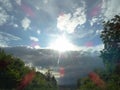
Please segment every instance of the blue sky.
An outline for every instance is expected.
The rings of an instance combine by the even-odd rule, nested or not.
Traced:
[[[103,29],[102,28],[102,21],[110,19],[115,15],[120,13],[120,7],[119,5],[120,1],[118,0],[33,0],[0,0],[0,46],[3,47],[12,46],[10,47],[21,46],[25,46],[38,49],[43,48],[49,48],[49,45],[55,42],[57,38],[61,37],[64,35],[74,47],[73,49],[77,50],[81,49],[90,48],[88,47],[99,49],[103,48],[102,42],[100,38],[100,33]]]

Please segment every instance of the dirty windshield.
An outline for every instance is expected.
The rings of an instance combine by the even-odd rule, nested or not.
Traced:
[[[0,0],[0,90],[120,90],[120,4],[120,0]]]

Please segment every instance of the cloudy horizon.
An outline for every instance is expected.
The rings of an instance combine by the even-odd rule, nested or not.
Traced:
[[[9,47],[5,48],[2,48],[9,54],[15,55],[14,56],[19,58],[24,61],[27,66],[31,67],[35,67],[37,72],[38,71],[39,71],[44,74],[46,73],[48,69],[50,69],[52,73],[55,77],[57,79],[58,85],[76,85],[78,79],[84,77],[88,75],[88,73],[94,71],[94,70],[99,68],[104,69],[104,65],[101,58],[99,57],[100,53],[99,51],[91,51],[93,50],[85,51],[74,51],[62,52],[60,56],[60,53],[58,51],[47,49],[33,49],[25,47]]]

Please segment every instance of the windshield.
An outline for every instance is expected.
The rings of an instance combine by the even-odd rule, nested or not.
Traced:
[[[51,87],[51,90],[83,90],[90,90],[89,87],[91,87],[95,90],[106,88],[120,88],[119,85],[113,85],[114,82],[120,82],[118,81],[114,78],[118,78],[119,74],[118,74],[120,66],[120,50],[119,46],[120,42],[120,9],[119,0],[0,0],[0,46],[1,50],[0,59],[0,79],[4,81],[9,79],[8,83],[4,83],[0,85],[0,90],[6,90],[5,87],[9,90],[18,89],[28,90],[32,90],[31,88],[35,88],[34,90],[46,90]],[[7,86],[11,82],[13,82],[11,86]],[[25,81],[28,76],[29,80],[25,82]],[[115,79],[114,81],[110,81],[110,79]],[[9,78],[13,77],[14,80]],[[113,90],[119,90],[117,89],[110,89]],[[13,59],[11,58],[15,58],[15,62]],[[100,82],[100,84],[96,82]],[[24,68],[17,68],[22,67]]]

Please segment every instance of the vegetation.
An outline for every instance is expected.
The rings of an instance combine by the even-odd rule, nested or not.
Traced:
[[[114,71],[116,66],[120,63],[120,53],[119,55],[120,51],[120,16],[116,15],[114,18],[106,22],[103,22],[104,29],[101,34],[101,37],[103,41],[105,47],[104,48],[101,52],[101,56],[103,60],[103,61],[107,68],[109,72],[113,72]]]
[[[77,87],[78,85],[78,90],[120,90],[120,75],[114,73],[110,74],[107,73],[102,71],[101,73],[97,73],[98,76],[99,74],[100,80],[102,80],[104,82],[104,86],[102,88],[101,85],[102,87],[101,83],[98,84],[100,85],[98,85],[95,83],[96,79],[93,80],[95,81],[92,80],[90,76],[83,78],[79,79],[77,83],[78,83]],[[98,82],[100,82],[100,81],[98,79]]]
[[[34,68],[30,68],[26,66],[24,62],[18,58],[14,57],[11,55],[7,54],[2,50],[0,50],[0,90],[57,90],[57,84],[55,79],[53,75],[51,78],[50,76],[48,81],[48,78],[48,77],[39,72],[36,72]]]
[[[116,15],[114,18],[106,22],[103,22],[104,29],[101,34],[101,38],[102,38],[104,44],[104,48],[101,52],[101,58],[102,58],[104,63],[106,67],[106,70],[105,71],[101,70],[98,70],[94,72],[89,73],[89,76],[78,80],[78,90],[120,90],[120,16]]]

